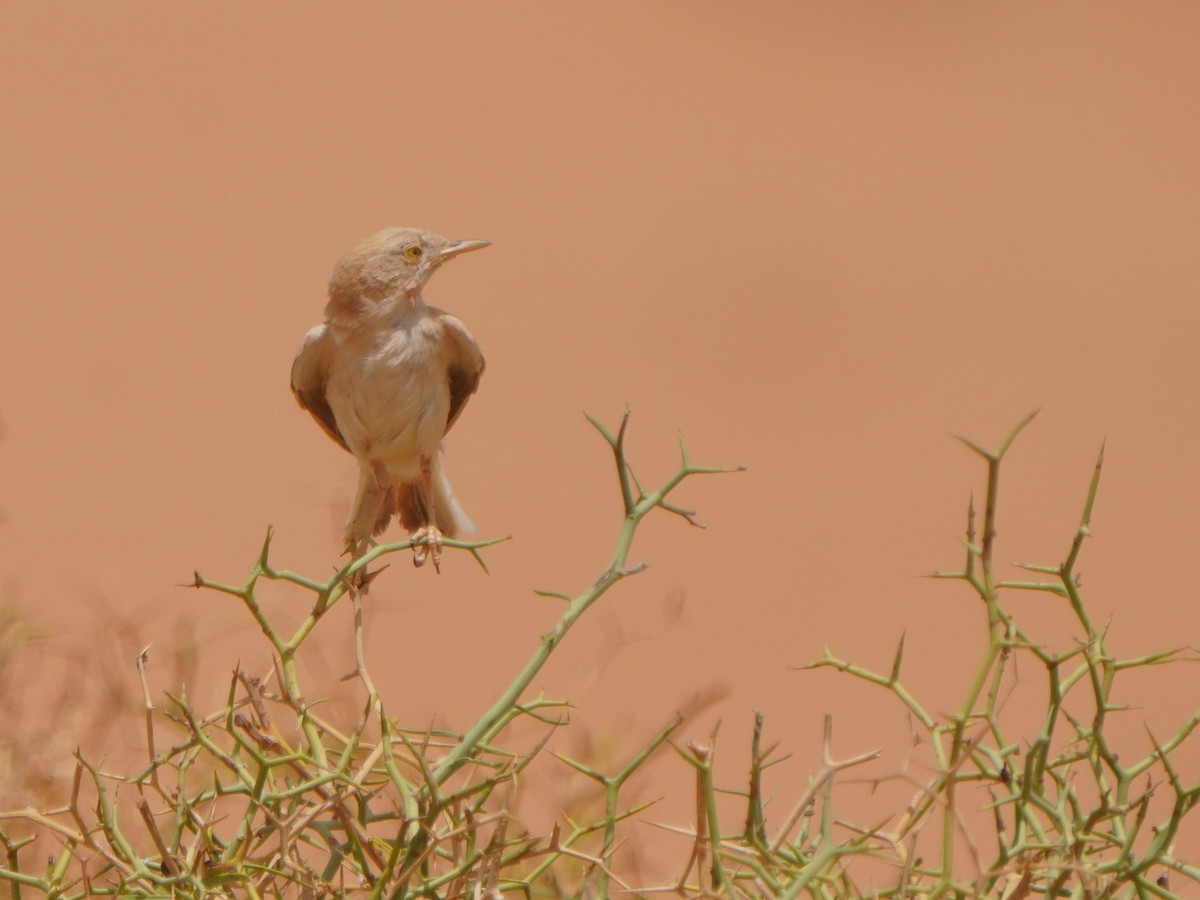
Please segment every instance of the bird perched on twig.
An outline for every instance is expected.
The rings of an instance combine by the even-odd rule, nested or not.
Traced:
[[[292,366],[291,387],[300,405],[309,411],[326,433],[354,456],[359,466],[358,485],[345,530],[346,551],[358,557],[396,514],[411,533],[415,565],[422,566],[429,557],[439,572],[442,539],[470,531],[473,526],[452,493],[440,460],[441,441],[477,387],[485,364],[479,346],[458,318],[425,304],[421,290],[438,267],[454,256],[490,245],[482,240],[453,241],[416,228],[386,228],[362,240],[335,265],[330,281],[325,322],[308,331]]]

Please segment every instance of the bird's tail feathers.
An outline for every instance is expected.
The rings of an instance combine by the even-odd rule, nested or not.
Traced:
[[[385,508],[389,518],[393,511],[398,515],[404,528],[411,532],[424,526],[432,520],[445,537],[458,537],[472,533],[476,527],[454,496],[448,480],[441,466],[435,466],[432,476],[433,504],[433,516],[426,508],[426,499],[418,483],[398,483],[389,490]]]
[[[372,536],[378,536],[385,531],[397,509],[396,487],[393,485],[388,487],[380,504],[379,511],[375,521],[372,526]]]

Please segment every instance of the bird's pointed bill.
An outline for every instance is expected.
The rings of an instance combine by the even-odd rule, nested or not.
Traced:
[[[470,251],[484,248],[491,245],[489,241],[483,240],[464,240],[451,243],[442,248],[438,251],[438,255],[442,260]]]

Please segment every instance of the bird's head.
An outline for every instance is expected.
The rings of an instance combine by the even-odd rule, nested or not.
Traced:
[[[341,258],[335,266],[330,281],[330,304],[361,311],[364,303],[374,306],[386,300],[401,297],[418,297],[422,288],[437,268],[448,259],[465,252],[489,246],[489,242],[481,240],[453,240],[419,229],[399,227],[390,227],[377,232],[362,240]]]

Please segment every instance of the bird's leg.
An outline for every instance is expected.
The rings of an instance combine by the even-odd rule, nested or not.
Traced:
[[[440,574],[440,561],[443,537],[436,524],[432,478],[432,457],[423,455],[420,460],[422,506],[425,516],[425,525],[417,530],[411,537],[414,554],[413,560],[415,566],[420,567],[426,562],[427,557],[432,559],[435,570]]]
[[[345,530],[346,554],[355,560],[362,556],[374,542],[371,537],[372,527],[378,517],[380,505],[385,493],[377,469],[367,464],[361,464],[358,487]],[[364,593],[371,578],[375,573],[369,573],[364,569],[355,574],[354,585]]]
[[[359,478],[356,494],[351,506],[344,533],[345,547],[345,553],[353,558],[360,556],[365,549],[365,544],[369,536],[369,529],[363,527],[361,511],[369,492],[374,488],[374,477],[368,465],[360,465]]]

